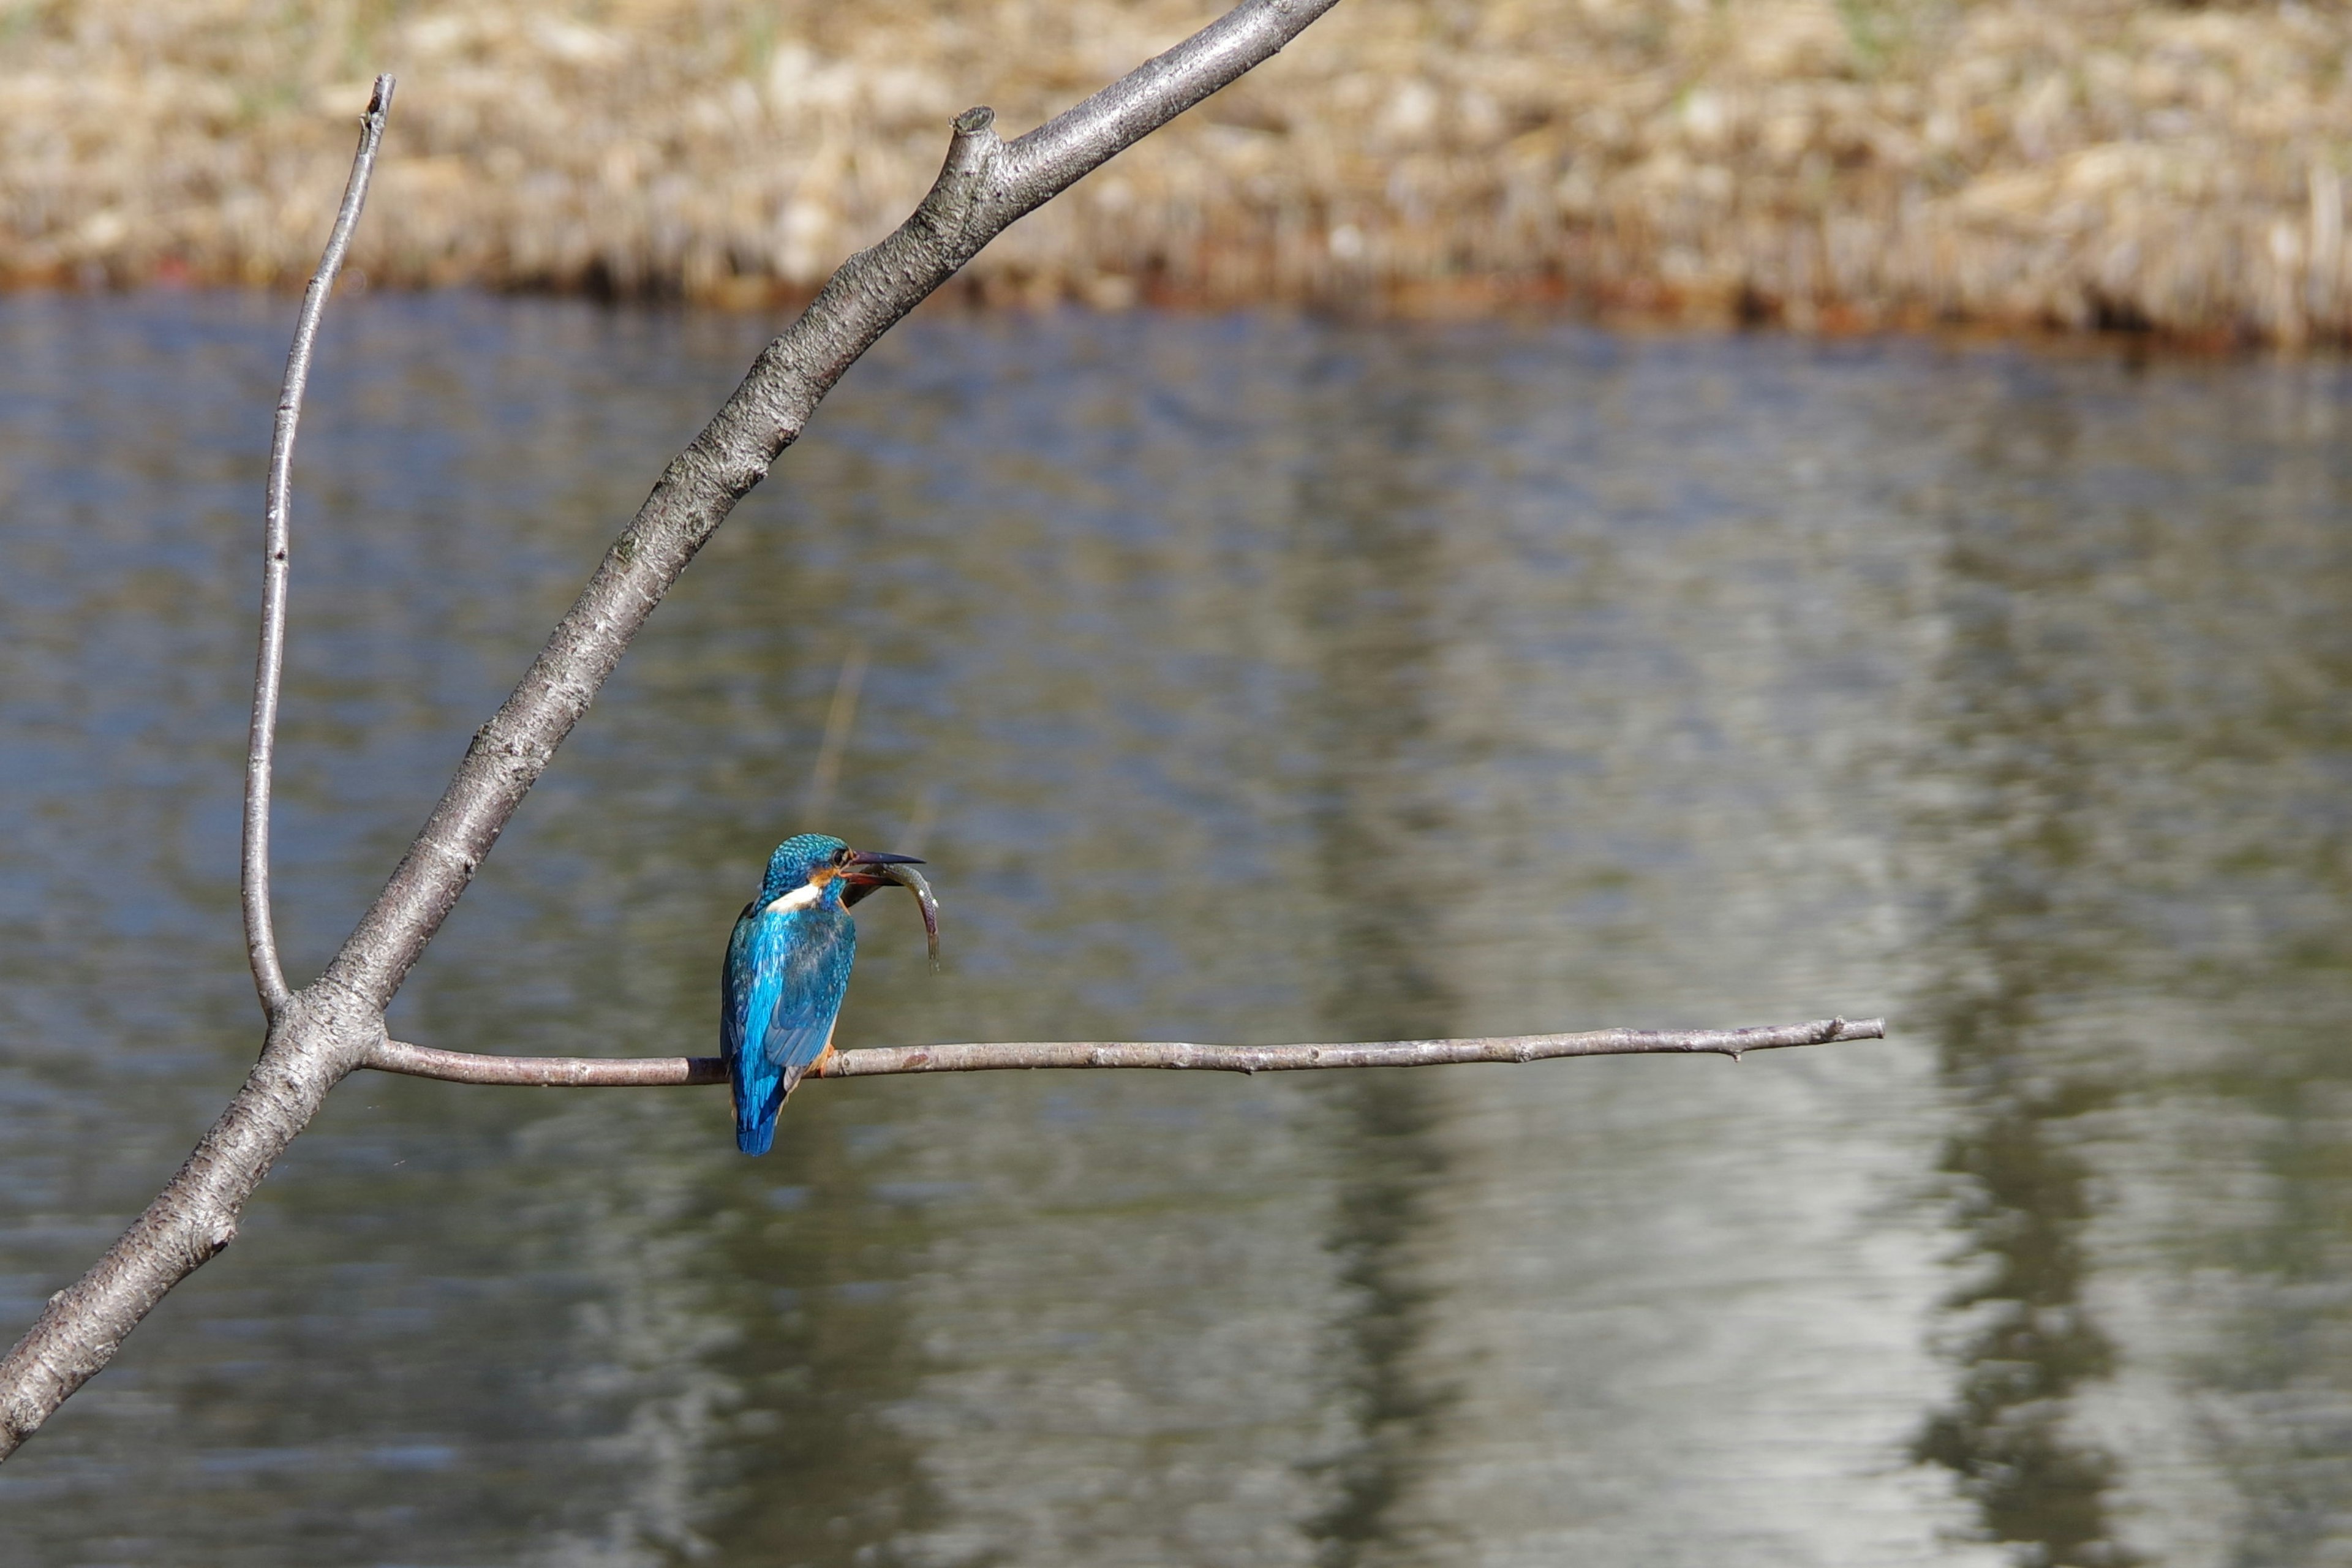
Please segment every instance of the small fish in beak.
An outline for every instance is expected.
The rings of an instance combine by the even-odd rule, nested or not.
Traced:
[[[928,954],[931,969],[936,973],[940,966],[938,902],[926,879],[913,868],[923,863],[916,858],[855,850],[841,872],[848,889],[843,894],[843,903],[852,906],[878,889],[894,884],[907,888],[919,901],[927,935]]]

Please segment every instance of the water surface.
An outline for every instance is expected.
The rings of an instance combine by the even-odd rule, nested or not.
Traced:
[[[355,1078],[258,1192],[238,1246],[184,1286],[0,1476],[11,1561],[51,1564],[2322,1564],[2352,1560],[2352,375],[2335,363],[2163,363],[1936,345],[1223,320],[935,317],[888,339],[695,565],[517,821],[397,1006],[404,1037],[463,1050],[707,1052],[724,933],[776,837],[808,826],[929,857],[947,911],[947,972],[927,975],[912,908],[871,903],[844,1044],[1000,1038],[1337,1039],[1887,1014],[1891,1040],[1762,1057],[1275,1077],[1073,1073],[817,1083],[793,1100],[772,1157],[735,1155],[721,1091],[523,1091]],[[152,1195],[236,1084],[257,1043],[234,873],[261,469],[289,300],[0,300],[0,1316],[12,1334]],[[447,295],[339,304],[302,437],[280,831],[281,935],[298,975],[324,962],[599,551],[759,347],[763,322]],[[814,754],[841,669],[869,661],[836,784],[812,801]]]

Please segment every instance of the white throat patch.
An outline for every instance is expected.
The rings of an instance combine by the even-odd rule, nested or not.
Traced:
[[[822,887],[812,884],[803,886],[773,900],[761,910],[762,914],[785,912],[811,908],[816,905],[822,896]]]

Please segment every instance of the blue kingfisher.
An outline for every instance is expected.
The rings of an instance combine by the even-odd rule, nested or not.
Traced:
[[[804,833],[783,841],[770,857],[759,895],[741,913],[730,938],[722,980],[722,1047],[734,1099],[738,1148],[746,1154],[761,1155],[771,1149],[779,1109],[799,1081],[831,1054],[834,1028],[854,961],[857,930],[848,907],[883,885],[907,884],[923,900],[927,927],[935,929],[931,903],[919,875],[895,869],[924,863],[913,857],[853,849],[836,837]]]

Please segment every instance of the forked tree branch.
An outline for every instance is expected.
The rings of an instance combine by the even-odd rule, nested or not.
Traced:
[[[835,1052],[813,1077],[845,1078],[919,1073],[1058,1068],[1194,1069],[1244,1073],[1334,1068],[1530,1062],[1569,1057],[1709,1053],[1738,1058],[1748,1052],[1885,1037],[1884,1019],[1832,1019],[1777,1026],[1671,1031],[1610,1029],[1583,1033],[1381,1042],[1244,1047],[1170,1042],[988,1043],[864,1048]],[[386,1039],[369,1052],[363,1066],[376,1070],[472,1084],[547,1088],[695,1086],[727,1082],[724,1060],[718,1058],[596,1058],[503,1057],[443,1050]]]
[[[1337,0],[1244,0],[1218,22],[1070,110],[1009,143],[998,139],[985,108],[959,115],[942,173],[905,225],[840,268],[807,310],[760,355],[748,376],[688,449],[672,462],[506,702],[476,736],[448,788],[378,898],[318,982],[289,994],[274,949],[268,879],[269,784],[285,626],[288,471],[317,320],[360,208],[392,84],[380,79],[342,210],[297,330],[273,451],[266,540],[264,612],[248,773],[244,893],[250,955],[269,1020],[262,1053],[246,1082],[168,1185],[88,1274],[58,1292],[0,1365],[0,1458],[7,1456],[110,1357],[163,1295],[234,1239],[244,1202],[341,1078],[362,1066],[485,1082],[656,1084],[715,1080],[710,1059],[598,1060],[474,1058],[387,1041],[383,1011],[530,790],[652,611],[734,506],[802,431],[819,400],[867,348],[1011,224],[1127,146],[1270,58]],[[1096,1043],[941,1046],[843,1052],[824,1076],[1046,1067],[1159,1067],[1252,1071],[1665,1051],[1740,1051],[1878,1037],[1878,1022],[1829,1021],[1775,1029],[1658,1034],[1632,1031],[1502,1039],[1265,1047]]]
[[[270,887],[269,847],[275,737],[287,627],[290,541],[290,476],[295,442],[317,332],[363,206],[392,100],[394,79],[380,74],[362,118],[360,141],[339,211],[317,271],[309,284],[291,344],[276,415],[266,494],[263,590],[244,805],[241,893],[249,963],[266,1016],[275,1017],[290,997],[276,945]]]
[[[0,1363],[0,1458],[5,1458],[100,1368],[167,1291],[234,1239],[244,1204],[282,1149],[307,1126],[333,1086],[383,1040],[383,1010],[541,773],[645,621],[703,544],[803,428],[819,401],[867,348],[1009,226],[1136,141],[1269,58],[1338,0],[1244,0],[1206,28],[1076,107],[1010,143],[999,140],[986,108],[959,115],[943,170],[915,212],[893,235],[843,264],[807,310],[760,355],[748,376],[687,450],[672,462],[506,702],[478,733],[426,825],[322,977],[288,995],[269,933],[266,881],[247,881],[247,909],[260,909],[255,973],[266,1002],[275,995],[261,1056],[242,1088],[163,1192],[87,1274],[51,1297],[37,1321]],[[265,620],[255,710],[273,713],[284,594],[277,574],[278,632]],[[259,840],[247,835],[247,868],[267,844],[266,787]],[[267,786],[269,749],[265,742],[248,771]],[[270,568],[284,539],[272,527]]]
[[[1223,18],[1066,112],[1008,143],[994,132],[992,110],[978,107],[957,116],[946,163],[929,194],[900,228],[838,269],[803,314],[760,355],[750,374],[687,450],[673,461],[509,700],[478,734],[425,826],[320,983],[379,1008],[386,1005],[644,621],[740,498],[760,481],[841,375],[888,329],[946,281],[1014,220],[1043,205],[1107,159],[1268,58],[1338,0],[1245,0]]]

